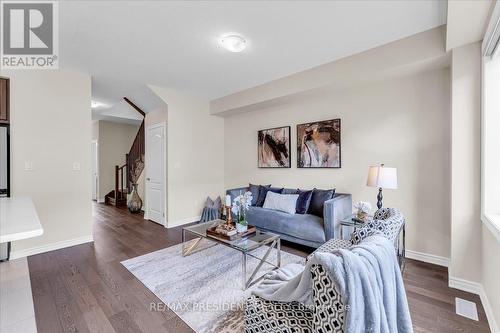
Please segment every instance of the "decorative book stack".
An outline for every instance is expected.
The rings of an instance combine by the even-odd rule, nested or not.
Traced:
[[[237,231],[234,225],[233,224],[229,224],[225,223],[227,224],[221,224],[216,227],[214,231],[215,233],[226,236],[232,236],[237,234]]]

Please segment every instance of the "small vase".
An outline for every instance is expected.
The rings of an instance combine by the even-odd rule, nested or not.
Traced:
[[[248,229],[248,225],[246,224],[236,223],[236,228],[238,233],[243,233],[247,231]]]
[[[236,223],[236,228],[238,233],[243,233],[247,231],[248,229],[248,224],[246,220],[246,211],[243,209],[239,209],[238,212],[238,220]]]
[[[132,191],[130,195],[130,198],[127,204],[128,210],[132,213],[138,213],[141,209],[143,204],[142,200],[138,194],[137,189],[137,183],[133,183],[135,184],[132,184]]]

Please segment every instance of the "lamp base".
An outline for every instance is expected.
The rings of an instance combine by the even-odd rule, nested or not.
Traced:
[[[383,201],[382,203],[383,197],[382,192],[382,188],[379,188],[379,191],[377,197],[377,205],[378,209],[381,209],[383,205]]]

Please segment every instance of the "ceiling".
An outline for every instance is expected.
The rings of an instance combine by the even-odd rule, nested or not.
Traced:
[[[60,6],[60,67],[73,68],[92,73],[93,99],[113,106],[124,96],[128,96],[147,112],[156,107],[158,102],[151,97],[145,84],[152,84],[190,92],[211,100],[378,46],[446,23],[446,2],[437,0],[429,1],[370,1],[363,1],[162,1],[61,1]],[[231,53],[221,48],[217,42],[220,35],[230,32],[240,33],[247,39],[248,48],[240,53]]]

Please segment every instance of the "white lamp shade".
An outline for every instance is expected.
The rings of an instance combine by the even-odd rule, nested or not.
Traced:
[[[397,184],[397,170],[396,168],[381,166],[370,166],[368,172],[367,186],[388,189],[397,189],[398,185]]]

